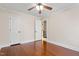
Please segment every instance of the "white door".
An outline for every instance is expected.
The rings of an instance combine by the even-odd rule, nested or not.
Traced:
[[[10,44],[14,44],[19,43],[20,40],[18,39],[17,34],[17,21],[16,23],[17,19],[16,16],[10,16],[10,22],[9,20],[10,26]]]
[[[35,40],[41,40],[42,38],[42,34],[41,29],[42,31],[41,26],[41,20],[37,19],[35,21]]]

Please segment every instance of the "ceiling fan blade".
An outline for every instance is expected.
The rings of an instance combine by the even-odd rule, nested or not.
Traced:
[[[44,5],[43,4],[44,8],[51,10],[53,10],[51,9],[53,8],[48,6]]]
[[[35,6],[28,9],[29,11],[35,8],[35,7]]]

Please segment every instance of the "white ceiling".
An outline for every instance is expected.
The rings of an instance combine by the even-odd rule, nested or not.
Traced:
[[[32,14],[30,15],[38,16],[39,15],[37,10],[35,9],[31,10],[33,11],[28,11],[27,9],[35,5],[33,2],[33,4],[31,3],[5,3],[3,4],[4,3],[0,4],[0,7],[10,10],[19,11],[25,13]],[[53,10],[51,11],[45,9],[42,11],[42,15],[45,16],[47,16],[51,13],[56,13],[60,11],[64,11],[62,10],[67,9],[70,7],[74,5],[75,4],[69,3],[47,3],[45,4],[53,8]]]

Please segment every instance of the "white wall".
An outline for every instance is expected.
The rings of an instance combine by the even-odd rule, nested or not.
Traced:
[[[73,7],[68,10],[64,10],[63,12],[49,16],[47,26],[48,30],[47,28],[48,34],[48,41],[52,43],[54,43],[61,46],[72,49],[78,51],[79,51],[79,5],[77,5]]]
[[[9,37],[9,19],[8,21],[9,18],[6,12],[2,10],[0,10],[0,47],[7,46],[9,43],[10,42]]]
[[[6,46],[20,42],[20,43],[31,42],[29,41],[34,41],[34,16],[27,14],[26,14],[19,12],[11,11],[10,9],[10,11],[3,8],[4,9],[0,8],[0,48]],[[20,33],[17,32],[20,31]]]

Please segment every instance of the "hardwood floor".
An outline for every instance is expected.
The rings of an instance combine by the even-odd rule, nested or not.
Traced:
[[[65,48],[58,46],[54,44],[49,43],[49,42],[35,41],[36,42],[32,42],[18,45],[14,46],[10,46],[2,48],[0,52],[0,55],[3,56],[79,56],[79,52],[75,51]]]

